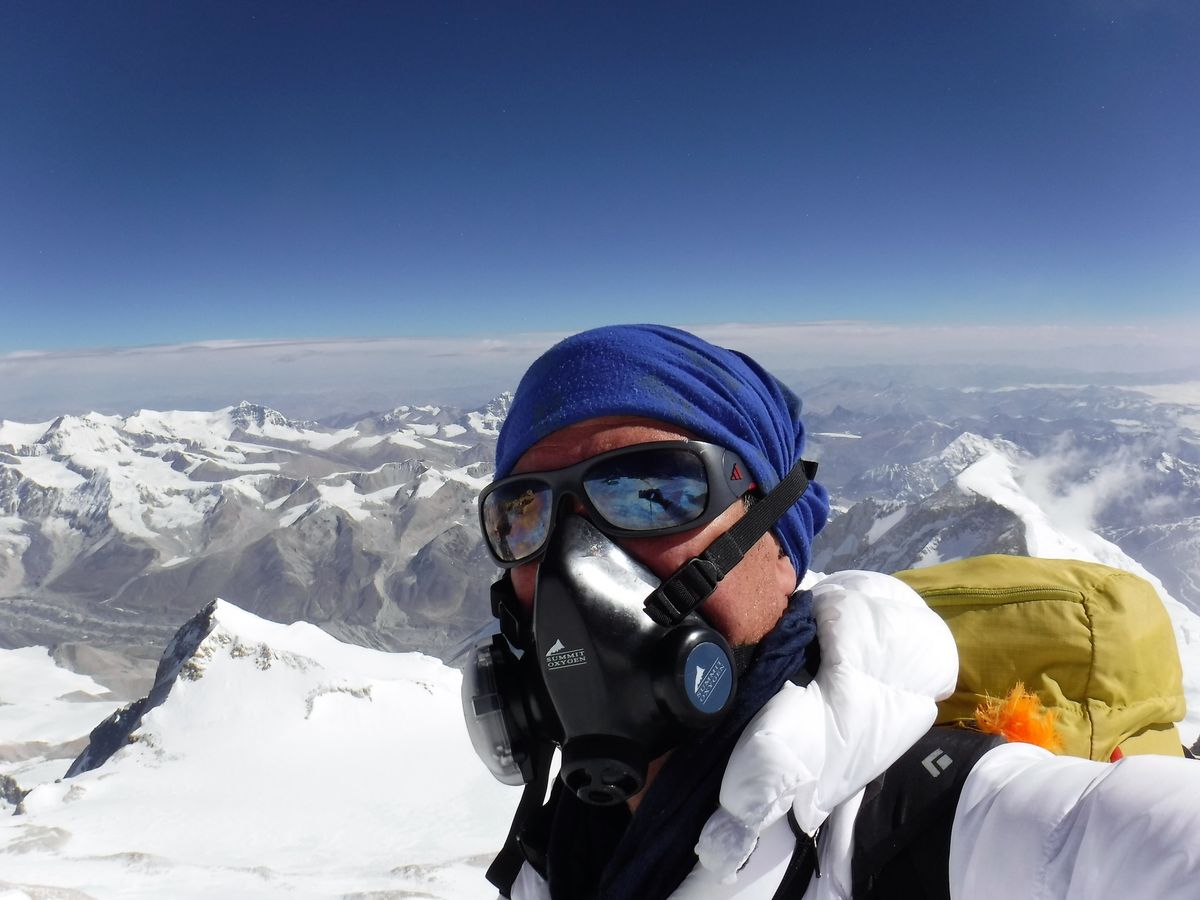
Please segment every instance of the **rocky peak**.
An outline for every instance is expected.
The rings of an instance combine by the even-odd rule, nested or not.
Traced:
[[[281,413],[273,409],[246,401],[242,401],[237,406],[230,408],[230,419],[235,426],[242,428],[262,428],[269,424],[278,426],[295,428],[306,427],[313,424],[293,421],[289,419]]]
[[[148,695],[118,710],[92,730],[88,745],[67,770],[66,777],[72,777],[103,765],[111,756],[128,743],[141,724],[145,714],[165,701],[181,672],[188,664],[194,667],[193,658],[202,643],[213,630],[215,612],[219,601],[211,601],[181,627],[168,644],[160,660],[153,685]]]
[[[468,413],[464,426],[481,434],[492,436],[498,436],[500,428],[510,411],[514,396],[511,392],[503,392],[483,406]]]

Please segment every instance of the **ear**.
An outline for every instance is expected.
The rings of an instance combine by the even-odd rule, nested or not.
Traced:
[[[784,596],[789,597],[795,592],[800,580],[788,554],[784,552],[775,535],[771,532],[771,537],[777,551],[774,566],[774,572],[775,580]]]

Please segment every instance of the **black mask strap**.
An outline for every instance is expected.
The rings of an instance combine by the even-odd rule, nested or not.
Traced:
[[[678,624],[710,596],[724,577],[734,568],[761,537],[801,498],[817,470],[817,462],[800,460],[788,475],[761,499],[752,505],[743,517],[698,556],[690,560],[646,598],[645,611],[656,623],[668,627]]]
[[[490,598],[492,615],[499,621],[501,632],[513,647],[524,650],[533,646],[529,623],[519,613],[519,606],[512,583],[511,571],[505,571],[498,580],[491,585]]]

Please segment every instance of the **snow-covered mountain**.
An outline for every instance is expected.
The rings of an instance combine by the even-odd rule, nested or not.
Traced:
[[[1013,463],[1023,455],[1012,443],[990,441],[969,433],[960,436],[937,454],[910,464],[894,463],[871,469],[852,482],[852,487],[874,492],[833,520],[814,543],[813,567],[825,572],[856,568],[888,572],[986,553],[1031,554],[1020,521],[986,494],[962,489],[959,479],[976,465],[995,466],[995,459]],[[880,501],[875,496],[894,498]]]
[[[993,449],[1020,464],[1023,483],[1034,501],[1074,527],[1097,532],[1115,543],[1155,574],[1174,597],[1200,612],[1200,542],[1196,539],[1200,509],[1200,383],[1143,387],[1126,384],[1028,384],[1016,379],[1016,373],[949,372],[932,367],[910,371],[848,370],[836,377],[802,383],[811,455],[821,461],[819,477],[830,490],[836,513],[845,513],[864,500],[874,504],[856,511],[860,524],[895,513],[894,504],[927,497],[983,453]],[[983,511],[975,511],[977,540],[964,528],[960,536],[967,544],[1003,540],[1017,547]],[[822,535],[825,554],[837,552]]]
[[[207,898],[211,897],[322,898],[341,896],[463,898],[495,896],[482,875],[505,831],[520,791],[499,785],[476,758],[461,720],[458,673],[428,656],[380,652],[339,642],[313,625],[269,623],[228,603],[215,602],[182,627],[163,655],[150,701],[119,711],[94,732],[71,777],[54,781],[47,764],[8,765],[10,780],[26,791],[18,815],[0,816],[0,893],[17,897]],[[43,650],[0,651],[0,691],[17,702],[0,708],[0,751],[8,752],[12,737],[75,735],[88,716],[109,705],[99,684],[51,665]],[[80,712],[73,717],[64,699],[54,717],[45,712],[58,690],[73,699]],[[33,678],[40,687],[37,698],[9,693],[13,684]]]
[[[369,646],[446,654],[486,616],[487,585],[494,573],[477,537],[475,496],[489,476],[496,435],[511,398],[505,394],[484,408],[464,412],[425,404],[313,424],[252,404],[199,413],[145,411],[129,417],[90,415],[37,424],[0,424],[0,647],[78,641],[136,655],[165,642],[178,624],[218,595],[273,621],[311,621],[343,639]],[[839,515],[817,544],[826,564],[902,568],[911,554],[883,536],[901,505],[910,506],[909,531],[937,533],[941,516],[962,514],[943,556],[991,550],[1023,552],[1023,539],[1002,510],[965,503],[950,489],[936,510],[920,502],[949,485],[960,471],[992,451],[1018,462],[1033,501],[1112,541],[1158,576],[1171,595],[1200,611],[1200,403],[1182,403],[1189,393],[1109,385],[1012,383],[888,370],[850,370],[798,387],[806,398],[810,448]],[[861,559],[853,542],[870,535],[875,547]]]
[[[1155,585],[1171,617],[1184,666],[1184,685],[1190,708],[1180,731],[1189,746],[1200,738],[1200,614],[1170,595],[1160,580],[1116,544],[1062,516],[1051,506],[1045,509],[1032,499],[1022,482],[1022,461],[999,447],[980,456],[926,496],[912,495],[909,502],[884,504],[871,500],[864,500],[833,521],[814,543],[813,569],[821,571],[861,568],[891,572],[990,553],[1088,560],[1131,571]],[[922,474],[931,467],[919,463],[914,467]]]
[[[0,883],[25,900],[42,896],[153,897],[251,896],[256,897],[410,896],[464,898],[494,896],[482,874],[503,837],[520,791],[497,784],[473,755],[459,712],[459,673],[424,655],[387,653],[345,644],[309,624],[278,625],[216,600],[181,628],[163,652],[153,687],[145,698],[115,710],[112,696],[90,678],[65,672],[43,650],[0,650],[0,695],[11,703],[0,707],[0,760],[26,753],[24,761],[0,763],[0,801],[20,814],[0,817]],[[933,494],[909,506],[876,538],[862,542],[866,552],[886,533],[912,554],[914,565],[942,558],[954,521],[931,539],[908,537],[911,506],[943,507],[952,490],[966,505],[1003,510],[1026,549],[1038,555],[1089,558],[1147,574],[1114,545],[1091,533],[1067,533],[1023,493],[1014,461],[994,451],[980,457]],[[1200,733],[1200,617],[1164,595],[1179,638],[1191,711],[1180,732],[1190,742]],[[99,715],[107,716],[83,742],[77,739]]]
[[[213,412],[67,417],[39,425],[0,422],[0,647],[53,642],[55,649],[0,649],[0,810],[23,813],[0,817],[0,895],[176,897],[493,896],[482,877],[520,792],[497,785],[474,757],[460,720],[457,673],[429,657],[368,649],[417,647],[440,653],[486,619],[487,585],[494,572],[476,537],[474,496],[485,481],[508,397],[466,413],[423,405],[313,424],[248,404]],[[1195,406],[1137,391],[1076,385],[949,385],[845,374],[805,388],[810,445],[838,511],[814,545],[814,568],[898,570],[974,554],[1000,552],[1093,559],[1147,576],[1163,594],[1183,655],[1190,714],[1180,730],[1190,743],[1200,734],[1200,417]]]
[[[210,413],[143,411],[131,416],[67,416],[42,424],[0,423],[0,647],[77,640],[121,648],[161,645],[181,621],[218,595],[233,598],[243,607],[278,622],[310,621],[357,643],[393,649],[416,648],[434,652],[455,644],[486,609],[486,587],[492,573],[476,533],[475,495],[488,478],[496,432],[510,399],[504,395],[485,408],[461,413],[432,407],[404,407],[339,425],[293,421],[276,411],[246,403]]]
[[[844,492],[847,496],[882,497],[893,503],[904,503],[927,496],[949,481],[966,467],[984,456],[997,451],[1015,458],[1021,455],[1019,448],[1010,442],[998,438],[989,440],[970,432],[963,432],[937,453],[909,464],[886,462],[868,469],[847,483]]]

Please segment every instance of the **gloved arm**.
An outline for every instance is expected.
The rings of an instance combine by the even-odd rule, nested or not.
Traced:
[[[1200,881],[1200,762],[1165,756],[1132,756],[1113,764],[1053,755],[1028,744],[1007,744],[990,752],[974,767],[961,795],[953,826],[950,855],[951,897],[957,900],[1012,900],[1015,896],[1061,900],[1128,900],[1144,897],[1159,900],[1194,900]]]

